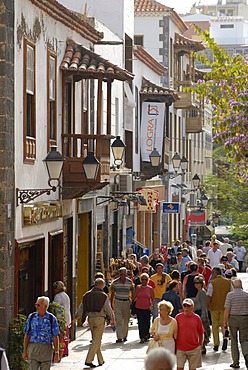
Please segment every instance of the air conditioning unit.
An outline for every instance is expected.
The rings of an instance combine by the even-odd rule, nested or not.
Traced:
[[[124,192],[132,192],[132,174],[126,174],[124,175],[120,174],[120,180],[119,187],[119,191]]]
[[[195,207],[197,204],[197,194],[194,193],[190,193],[189,196],[189,206],[191,207]]]

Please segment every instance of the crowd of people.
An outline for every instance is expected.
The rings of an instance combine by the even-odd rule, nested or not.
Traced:
[[[144,255],[139,258],[129,248],[127,258],[112,259],[110,267],[111,282],[106,282],[104,275],[99,271],[95,276],[94,283],[84,295],[82,301],[71,321],[69,300],[63,282],[54,282],[55,301],[64,306],[67,312],[66,317],[67,335],[69,326],[79,318],[83,321],[87,318],[92,337],[85,363],[89,368],[97,367],[93,362],[96,356],[100,367],[105,362],[101,350],[101,341],[106,322],[116,331],[116,344],[128,341],[129,322],[131,314],[137,318],[139,339],[142,344],[147,343],[147,357],[145,364],[147,370],[156,370],[151,363],[159,363],[159,359],[165,359],[171,365],[176,362],[178,370],[183,370],[187,360],[191,370],[201,367],[202,355],[206,355],[212,329],[213,341],[213,351],[218,351],[221,344],[221,350],[226,351],[225,341],[228,329],[231,341],[232,368],[239,368],[238,332],[242,352],[248,369],[248,293],[243,291],[241,281],[236,273],[242,270],[242,263],[246,251],[241,242],[233,249],[226,238],[222,244],[213,237],[211,241],[207,241],[203,247],[198,249],[187,242],[181,243],[177,240],[170,254],[165,247],[154,251],[150,256]],[[56,318],[52,320],[47,311],[49,303],[46,297],[38,297],[35,316],[29,315],[25,329],[24,352],[23,357],[35,365],[29,369],[37,369],[37,362],[47,362],[47,369],[50,369],[52,343],[55,348],[54,362],[59,361],[57,355],[60,338]],[[40,347],[41,336],[37,331],[39,321],[44,321],[45,341]],[[68,342],[64,342],[66,354],[68,356]],[[171,261],[173,258],[173,270]],[[222,333],[220,338],[220,328]]]
[[[222,244],[214,236],[211,241],[207,241],[202,249],[197,249],[188,242],[181,243],[177,241],[169,254],[166,248],[155,250],[151,256],[144,255],[139,258],[129,248],[126,259],[122,258],[112,260],[110,273],[113,280],[109,286],[110,304],[116,328],[116,343],[128,341],[129,318],[132,313],[137,318],[139,339],[141,343],[148,343],[148,353],[159,347],[163,347],[176,355],[177,369],[182,370],[187,360],[191,370],[201,367],[202,358],[207,352],[206,346],[210,340],[212,325],[212,331],[214,344],[213,351],[218,351],[221,344],[221,349],[225,351],[225,330],[229,327],[231,339],[231,349],[233,361],[230,367],[239,368],[239,357],[237,335],[239,330],[242,351],[248,368],[248,338],[244,331],[248,329],[248,323],[234,327],[232,320],[233,316],[230,305],[236,300],[230,299],[235,291],[235,296],[242,291],[243,307],[239,315],[248,318],[248,294],[242,290],[242,283],[236,274],[242,266],[244,254],[237,254],[242,246],[240,241],[233,250],[232,246],[223,245],[229,243],[226,238]],[[98,356],[102,342],[98,340],[98,346],[95,346],[95,354]],[[94,344],[93,334],[94,330],[90,327],[92,331],[92,342],[89,352]],[[84,309],[84,297],[80,309],[80,314]],[[97,366],[87,361],[86,365],[93,367]],[[173,259],[173,271],[171,267],[171,259]],[[220,339],[219,329],[223,332]]]

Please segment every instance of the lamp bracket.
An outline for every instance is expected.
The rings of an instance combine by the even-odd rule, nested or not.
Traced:
[[[170,179],[173,179],[179,176],[185,175],[184,174],[184,172],[179,173],[177,172],[167,172],[166,175],[168,175]]]
[[[194,189],[182,189],[182,194],[185,195],[191,192],[194,192],[196,190]]]
[[[16,203],[18,207],[19,204],[26,204],[40,196],[44,194],[50,195],[52,191],[55,192],[57,188],[56,186],[52,186],[51,188],[47,189],[24,189],[22,190],[18,188],[16,190]]]

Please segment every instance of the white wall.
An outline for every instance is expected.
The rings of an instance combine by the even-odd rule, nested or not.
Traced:
[[[129,37],[133,38],[133,26],[134,4],[133,0],[81,0],[83,1],[75,0],[57,0],[62,4],[68,8],[83,14],[86,8],[88,16],[96,18],[104,24],[108,26],[112,31],[122,39],[125,32]],[[86,4],[88,6],[85,8]]]
[[[159,48],[163,47],[162,46],[162,42],[159,39],[159,34],[160,34],[162,30],[159,26],[159,20],[162,18],[157,16],[151,17],[139,17],[135,16],[134,31],[134,35],[144,35],[144,47],[150,55],[151,54],[158,62],[162,62],[162,57],[159,53]]]
[[[57,66],[61,64],[66,46],[66,41],[68,37],[88,47],[91,45],[88,41],[64,25],[59,23],[45,13],[40,11],[37,7],[33,6],[30,1],[22,0],[18,0],[16,8],[16,21],[15,44],[16,45],[15,54],[15,160],[16,187],[22,189],[39,189],[48,188],[47,175],[43,161],[47,154],[47,52],[48,44],[57,53]],[[23,36],[27,36],[35,41],[36,53],[36,159],[35,163],[31,165],[23,163]],[[16,237],[17,239],[32,235],[43,234],[47,237],[48,230],[54,230],[62,228],[62,219],[52,222],[35,226],[26,227],[22,227],[22,206],[16,207]],[[62,106],[61,95],[62,85],[61,73],[57,67],[57,128],[58,149],[61,153],[61,134]],[[59,199],[58,191],[49,195],[43,195],[38,198],[39,201]],[[80,115],[77,118],[77,125],[80,121]]]
[[[211,37],[213,37],[218,44],[224,45],[229,44],[243,45],[248,44],[248,22],[241,17],[220,17],[211,19]],[[233,25],[235,28],[221,28],[221,25]]]

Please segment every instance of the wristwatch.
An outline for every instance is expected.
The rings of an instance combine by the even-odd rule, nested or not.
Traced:
[[[59,351],[55,351],[55,354],[59,354]]]

